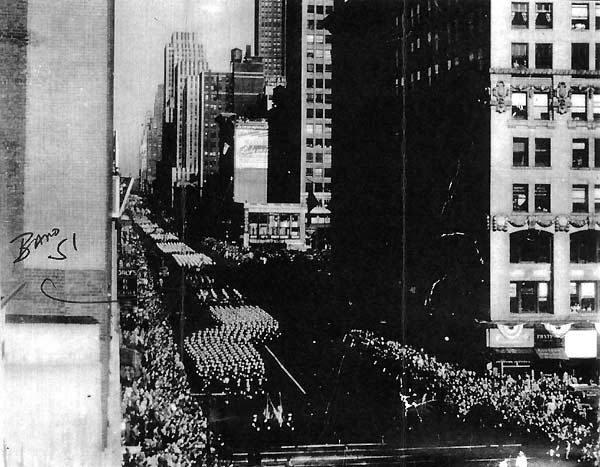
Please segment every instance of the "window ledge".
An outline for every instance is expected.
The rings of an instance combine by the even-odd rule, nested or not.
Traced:
[[[567,127],[570,128],[586,128],[592,130],[600,127],[600,121],[591,121],[571,120],[567,120]]]
[[[508,124],[509,128],[521,127],[536,128],[542,127],[549,128],[555,128],[557,123],[553,120],[547,121],[549,120],[539,120],[517,119],[511,119]]]
[[[593,78],[600,78],[600,70],[588,70],[566,69],[549,69],[527,68],[499,68],[490,68],[490,73],[499,74],[506,74],[527,76],[534,75],[572,75]]]

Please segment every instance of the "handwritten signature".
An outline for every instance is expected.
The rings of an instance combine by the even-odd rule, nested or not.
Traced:
[[[25,232],[17,236],[10,241],[11,244],[20,240],[18,254],[13,263],[18,263],[28,258],[33,251],[42,246],[49,243],[54,238],[59,236],[60,232],[59,228],[54,227],[49,232],[43,233]],[[68,258],[61,249],[63,246],[69,239],[65,237],[56,244],[56,251],[52,254],[48,255],[48,258],[52,260],[64,260]],[[77,252],[76,233],[72,233],[71,240],[74,250]]]

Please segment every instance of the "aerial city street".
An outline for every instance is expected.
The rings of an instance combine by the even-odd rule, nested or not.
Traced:
[[[214,0],[147,2],[116,0],[59,0],[50,12],[46,0],[11,0],[0,8],[4,92],[0,96],[4,156],[0,158],[2,231],[0,329],[2,350],[0,424],[3,449],[0,466],[252,467],[357,466],[600,466],[600,369],[598,364],[600,275],[600,2],[589,0]]]

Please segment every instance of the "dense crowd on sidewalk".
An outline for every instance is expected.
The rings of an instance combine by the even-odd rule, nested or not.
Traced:
[[[127,239],[130,253],[124,260],[130,265],[135,262],[137,269],[137,306],[123,310],[121,318],[122,344],[137,351],[141,356],[141,364],[139,368],[130,367],[122,372],[122,413],[123,417],[122,436],[124,445],[137,447],[124,453],[124,466],[163,465],[177,467],[201,465],[206,464],[206,418],[198,404],[191,395],[184,368],[174,342],[172,331],[166,319],[165,308],[153,286],[153,280],[149,273],[141,245],[134,232]]]
[[[552,455],[574,458],[600,466],[599,428],[596,410],[588,403],[582,393],[573,391],[565,381],[557,375],[544,375],[534,378],[529,375],[522,377],[489,372],[483,375],[442,362],[420,350],[375,335],[368,331],[353,331],[348,334],[350,345],[366,356],[385,373],[398,380],[402,379],[414,396],[437,401],[441,406],[463,420],[469,419],[484,425],[540,436],[550,442]]]

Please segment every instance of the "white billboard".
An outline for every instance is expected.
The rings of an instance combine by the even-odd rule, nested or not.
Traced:
[[[267,199],[268,140],[268,126],[266,122],[241,122],[236,124],[234,139],[234,202],[266,203]]]

